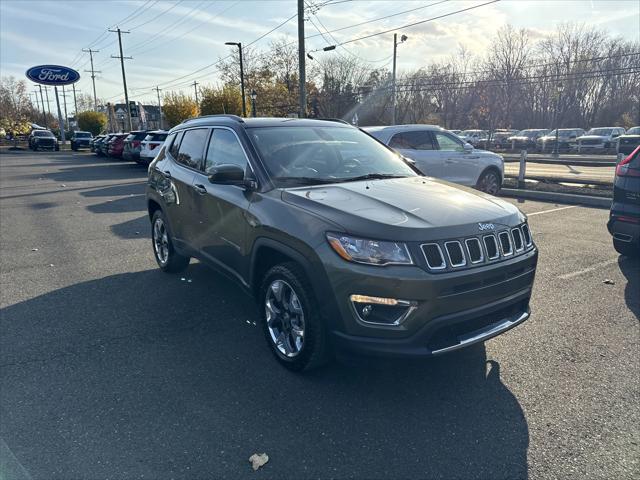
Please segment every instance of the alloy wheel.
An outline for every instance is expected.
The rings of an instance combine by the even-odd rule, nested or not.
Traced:
[[[272,282],[267,290],[265,298],[265,311],[267,326],[271,339],[279,352],[283,355],[290,358],[297,356],[302,350],[304,342],[304,311],[299,297],[291,286],[285,281],[278,279]]]
[[[156,218],[153,227],[153,242],[155,255],[161,265],[166,265],[169,258],[169,243],[167,230],[162,218]]]

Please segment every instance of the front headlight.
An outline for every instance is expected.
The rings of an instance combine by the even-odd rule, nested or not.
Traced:
[[[326,236],[329,243],[333,249],[339,256],[348,261],[359,263],[383,266],[383,265],[396,264],[411,265],[413,263],[406,244],[399,242],[390,242],[357,238],[341,234],[327,233]]]

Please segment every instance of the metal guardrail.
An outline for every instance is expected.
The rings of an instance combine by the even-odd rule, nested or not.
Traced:
[[[519,154],[503,154],[504,161],[509,163],[520,162],[523,151],[525,153],[527,162],[545,164],[570,165],[581,166],[600,167],[599,166],[605,167],[616,166],[620,159],[613,155],[600,156],[568,155],[559,155],[529,154],[526,150],[522,150]],[[620,153],[618,157],[623,156]]]
[[[535,163],[561,165],[568,166],[567,165],[597,167],[609,167],[616,166],[618,162],[622,160],[624,154],[618,154],[614,160],[600,161],[587,161],[583,156],[579,159],[567,158],[568,157],[536,155],[529,156],[527,150],[522,150],[518,158],[505,158],[505,162],[519,162],[519,175],[505,174],[505,178],[517,178],[518,189],[525,189],[525,179],[541,181],[547,181],[551,180],[558,183],[569,183],[589,185],[610,186],[613,182],[589,178],[591,179],[583,179],[572,177],[553,177],[555,176],[526,175],[526,167],[527,163]]]

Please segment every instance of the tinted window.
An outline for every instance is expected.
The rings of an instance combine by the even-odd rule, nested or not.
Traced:
[[[180,132],[176,134],[172,134],[172,140],[173,140],[169,149],[169,152],[174,159],[177,159],[178,155],[178,149],[180,145],[180,141],[182,137],[183,133],[184,132]]]
[[[89,138],[91,137],[91,133],[87,132],[75,132],[75,137],[78,138]]]
[[[182,164],[192,168],[199,168],[203,158],[205,143],[210,130],[207,129],[195,129],[185,131],[181,142],[176,160]]]
[[[149,134],[143,139],[146,141],[163,141],[167,138],[168,134],[164,133],[152,133],[154,134]]]
[[[247,162],[245,154],[234,133],[225,129],[215,129],[211,138],[207,154],[205,165],[205,170],[208,174],[212,168],[218,165],[225,164],[231,164],[238,165],[245,169]]]
[[[51,137],[55,136],[51,133],[53,132],[45,131],[35,131],[34,134],[34,136],[47,137]]]
[[[411,131],[409,132],[404,132],[394,135],[389,144],[390,148],[417,150],[433,150],[433,145],[429,131]]]
[[[447,151],[460,151],[463,149],[463,145],[462,141],[450,134],[443,132],[434,132],[435,140],[438,145],[440,150]]]

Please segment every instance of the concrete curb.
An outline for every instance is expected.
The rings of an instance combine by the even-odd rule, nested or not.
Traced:
[[[575,204],[606,209],[610,209],[612,198],[590,196],[588,195],[570,194],[551,192],[546,192],[526,190],[504,188],[499,191],[501,196],[560,203]]]

